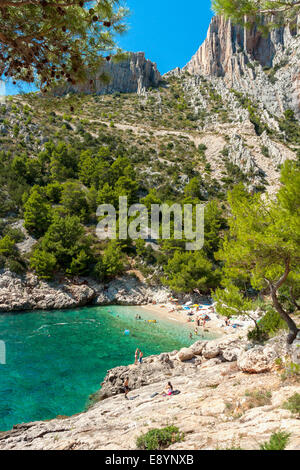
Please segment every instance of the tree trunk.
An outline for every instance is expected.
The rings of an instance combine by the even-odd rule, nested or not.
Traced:
[[[269,280],[265,278],[265,279],[269,286],[273,304],[275,308],[281,317],[287,324],[289,328],[289,334],[287,338],[288,344],[292,344],[300,330],[298,328],[296,324],[284,309],[280,303],[278,299],[277,294],[278,289],[282,286],[287,279],[290,272],[290,258],[288,257],[285,261],[285,270],[283,274],[279,280],[273,285]]]
[[[298,328],[296,324],[293,320],[283,308],[279,301],[277,296],[277,292],[274,286],[270,286],[271,292],[272,301],[275,308],[281,317],[287,324],[289,328],[289,334],[287,340],[288,344],[292,344],[300,330]]]

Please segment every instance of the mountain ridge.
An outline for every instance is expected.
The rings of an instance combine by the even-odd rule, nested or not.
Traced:
[[[205,40],[196,53],[182,70],[194,75],[201,75],[212,78],[222,78],[228,88],[233,87],[238,91],[247,93],[262,103],[270,113],[278,115],[291,108],[299,119],[300,117],[300,63],[299,59],[300,41],[300,16],[294,30],[287,26],[272,31],[265,37],[256,27],[250,30],[238,25],[234,25],[231,21],[216,15],[212,20]]]

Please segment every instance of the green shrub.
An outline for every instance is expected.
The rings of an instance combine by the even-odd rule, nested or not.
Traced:
[[[272,395],[271,391],[265,390],[261,389],[263,390],[246,391],[244,396],[248,397],[248,407],[249,409],[267,405],[271,404],[271,399]]]
[[[6,261],[6,257],[0,254],[0,269],[3,269],[5,266]]]
[[[6,227],[3,233],[11,238],[15,243],[19,243],[23,241],[24,241],[25,237],[24,233],[19,229],[18,228]]]
[[[13,256],[17,253],[16,252],[15,242],[10,236],[6,235],[1,239],[0,240],[0,254],[7,257],[12,256]]]
[[[6,266],[10,271],[20,275],[24,274],[26,271],[26,266],[19,261],[18,260],[10,259],[6,261]]]
[[[296,415],[300,418],[300,394],[298,393],[296,393],[288,399],[283,405],[283,408],[288,410],[292,412],[292,413]]]
[[[35,271],[39,278],[43,279],[48,280],[52,279],[55,267],[56,267],[57,261],[55,257],[52,253],[49,253],[44,250],[37,248],[33,253],[30,259],[30,267]]]
[[[285,449],[287,445],[289,440],[290,434],[285,432],[279,432],[277,433],[273,433],[270,438],[269,442],[266,442],[260,445],[260,450],[265,450],[274,451],[283,450]]]
[[[117,242],[111,242],[105,249],[102,257],[98,261],[94,268],[94,275],[99,281],[103,281],[111,279],[124,272],[125,268],[123,261],[123,255],[120,247]]]
[[[261,343],[267,341],[269,337],[267,333],[258,328],[254,328],[253,330],[249,331],[247,336],[249,340],[254,342]]]
[[[269,337],[273,335],[277,332],[282,329],[287,329],[287,325],[284,321],[276,311],[269,307],[268,311],[266,313],[262,319],[258,323],[258,329],[256,328],[248,333],[248,339],[254,341],[261,342],[266,341]]]
[[[294,379],[299,380],[300,374],[300,365],[292,362],[290,362],[285,365],[283,374],[281,375],[281,379],[284,381],[288,379]]]
[[[160,450],[165,449],[175,442],[181,442],[184,438],[184,434],[180,432],[178,428],[174,426],[169,426],[164,428],[158,429],[153,429],[149,431],[145,434],[137,438],[136,444],[139,449],[146,450]]]
[[[269,308],[264,317],[260,320],[259,325],[260,328],[265,331],[271,334],[273,334],[282,329],[286,329],[287,328],[286,324],[282,318],[280,317],[279,313],[274,310],[271,308]]]

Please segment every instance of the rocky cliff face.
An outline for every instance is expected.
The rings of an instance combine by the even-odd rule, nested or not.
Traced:
[[[102,66],[96,77],[91,77],[94,84],[86,83],[76,85],[68,84],[61,88],[54,90],[55,95],[63,95],[69,92],[80,92],[88,94],[96,93],[100,95],[111,94],[116,92],[127,93],[140,93],[144,90],[150,87],[154,87],[158,86],[161,80],[161,76],[155,63],[145,59],[144,51],[135,53],[129,53],[126,59],[118,63],[108,62]],[[105,83],[101,77],[103,74],[109,78],[109,83]]]
[[[300,119],[300,63],[299,59],[300,41],[299,35],[300,29],[300,20],[293,30],[287,27],[272,31],[266,38],[255,28],[250,30],[237,25],[233,25],[230,20],[217,16],[212,19],[206,39],[194,56],[184,69],[194,75],[201,75],[213,78],[221,77],[227,86],[246,93],[263,103],[268,111],[277,115],[288,109],[292,109]]]
[[[156,288],[150,287],[143,283],[133,276],[125,276],[121,278],[113,280],[106,285],[97,283],[89,278],[82,278],[77,280],[77,282],[66,279],[63,279],[59,282],[47,282],[39,280],[36,276],[28,273],[24,276],[19,276],[5,269],[0,275],[0,314],[11,311],[38,310],[65,309],[88,305],[107,305],[111,304],[130,305],[144,305],[153,301],[158,302],[166,302],[170,294],[167,289],[160,287]]]

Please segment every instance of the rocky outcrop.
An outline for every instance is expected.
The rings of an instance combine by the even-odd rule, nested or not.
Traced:
[[[245,173],[250,174],[248,173],[254,174],[258,172],[258,170],[256,166],[255,161],[249,149],[247,148],[243,139],[240,135],[236,134],[231,137],[229,144],[229,152],[228,157],[231,162],[236,165],[240,167]]]
[[[215,359],[217,359],[222,362],[237,362],[238,369],[249,374],[257,374],[269,371],[274,367],[275,361],[279,358],[290,357],[294,363],[299,364],[300,333],[292,345],[288,345],[286,339],[286,335],[284,334],[270,340],[264,345],[254,345],[249,342],[247,338],[247,331],[242,331],[238,333],[206,342],[198,342],[188,348],[181,349],[176,355],[176,359],[182,362],[191,361],[201,363]],[[202,357],[202,362],[198,360]]]
[[[71,417],[61,417],[45,422],[36,422],[16,425],[11,431],[0,433],[0,450],[26,449],[37,450],[90,450],[94,449],[119,450],[136,450],[136,441],[139,436],[153,428],[161,428],[174,423],[185,436],[183,442],[171,444],[169,450],[206,450],[239,448],[246,449],[259,449],[260,444],[269,440],[271,435],[279,430],[291,433],[287,449],[300,449],[300,422],[296,415],[285,408],[285,402],[299,391],[298,383],[282,382],[279,373],[269,371],[251,375],[240,370],[235,362],[225,362],[220,355],[226,350],[247,347],[247,339],[233,335],[214,342],[214,348],[219,350],[219,357],[211,359],[180,361],[177,357],[178,351],[145,358],[144,363],[136,366],[118,367],[108,371],[99,394],[93,396],[88,410]],[[179,393],[172,396],[163,396],[162,392],[168,380]],[[265,346],[277,351],[283,347],[282,338],[275,338]],[[124,377],[129,377],[129,389],[128,400],[124,400],[123,385]],[[190,348],[201,354],[200,341]],[[204,348],[208,351],[208,342]],[[261,397],[258,403],[257,396]]]
[[[145,55],[142,51],[135,53],[128,53],[128,57],[119,62],[110,61],[104,64],[100,69],[96,77],[90,77],[88,81],[84,83],[75,85],[69,84],[53,90],[54,94],[60,96],[70,92],[102,95],[105,94],[110,94],[118,92],[123,93],[141,93],[146,89],[150,87],[157,87],[161,81],[161,76],[155,63],[145,59]],[[107,84],[107,80],[103,80],[103,75],[109,79]],[[92,78],[92,83],[89,82]]]
[[[298,54],[300,44],[299,33],[299,26],[294,28],[284,27],[274,30],[266,37],[257,28],[247,29],[233,23],[223,17],[217,16],[212,19],[206,39],[192,59],[183,69],[194,75],[202,75],[212,78],[221,78],[228,87],[248,94],[263,104],[268,111],[276,115],[281,114],[286,109],[293,109],[300,119],[300,68]]]
[[[278,357],[274,351],[270,348],[265,348],[261,346],[257,346],[257,347],[245,352],[239,356],[237,363],[239,369],[245,372],[253,374],[256,373],[261,373],[269,371],[272,367],[275,359]]]
[[[126,276],[112,281],[105,285],[99,284],[91,279],[87,278],[81,278],[73,281],[65,278],[55,282],[47,282],[39,280],[35,275],[28,273],[24,276],[19,276],[6,270],[0,274],[0,312],[35,310],[67,309],[79,306],[90,305],[107,305],[111,304],[128,305],[142,305],[147,304],[153,301],[160,302],[166,302],[170,294],[166,288],[155,288],[149,287],[141,282],[135,276]]]
[[[181,361],[191,360],[197,356],[201,356],[205,360],[209,360],[217,358],[225,362],[232,362],[237,361],[237,358],[246,350],[248,342],[246,336],[247,332],[243,331],[236,335],[231,335],[228,337],[223,337],[207,342],[201,342],[199,341],[188,348],[184,348],[177,353],[176,357]]]
[[[265,130],[261,136],[262,143],[265,148],[267,151],[269,156],[272,160],[275,166],[279,166],[283,164],[287,159],[292,159],[294,158],[292,152],[289,151],[289,149],[285,148],[280,144],[273,141],[269,138],[266,132]]]
[[[273,31],[266,37],[255,27],[251,29],[245,28],[239,25],[234,25],[231,20],[221,16],[214,16],[208,30],[207,37],[205,41],[185,68],[191,73],[225,77],[228,79],[232,78],[234,74],[242,72],[249,59],[257,61],[264,67],[272,67],[276,53],[279,48],[285,48],[290,38],[297,35],[297,29],[281,28]]]
[[[102,400],[123,393],[123,383],[126,377],[129,377],[130,389],[133,391],[150,384],[160,381],[169,376],[176,377],[190,373],[196,370],[200,371],[222,363],[230,363],[235,364],[236,369],[248,374],[261,374],[272,371],[277,358],[292,357],[297,354],[299,341],[290,346],[286,342],[286,335],[284,334],[270,340],[264,345],[253,345],[247,338],[247,331],[241,331],[234,334],[209,341],[198,341],[189,347],[168,353],[163,353],[157,356],[151,356],[144,359],[142,367],[124,366],[109,370],[99,392],[94,395],[93,400]]]

